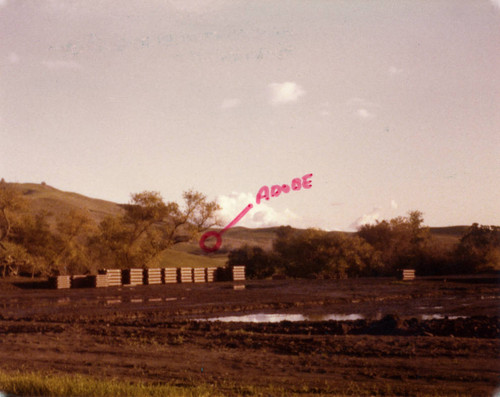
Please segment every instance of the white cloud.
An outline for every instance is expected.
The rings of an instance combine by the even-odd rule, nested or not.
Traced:
[[[370,212],[366,214],[364,214],[355,220],[350,226],[351,229],[357,229],[364,225],[377,223],[375,222],[380,219],[381,213],[381,208],[376,207]]]
[[[491,3],[500,10],[500,0],[491,0]]]
[[[359,117],[363,119],[369,119],[375,117],[375,114],[371,112],[364,108],[359,108],[358,110],[357,108],[356,115]]]
[[[7,4],[7,0],[0,0],[0,8],[6,6]]]
[[[394,199],[392,200],[391,201],[391,208],[396,209],[398,208],[398,204]]]
[[[221,207],[220,216],[222,219],[223,227],[228,224],[245,209],[248,204],[253,204],[253,208],[248,211],[245,215],[235,226],[256,227],[267,227],[291,224],[291,222],[300,219],[297,215],[288,209],[279,212],[264,203],[259,204],[255,204],[255,195],[250,193],[240,193],[234,192],[229,195],[222,195],[217,198],[217,201]]]
[[[278,105],[296,101],[306,93],[297,83],[293,82],[285,82],[283,83],[273,83],[269,84],[270,96],[270,102],[274,105]]]
[[[12,52],[8,55],[8,60],[11,64],[15,64],[19,63],[20,59],[20,58],[16,53]]]
[[[63,70],[61,69],[77,70],[82,69],[82,66],[78,63],[74,61],[69,61],[57,60],[55,61],[43,61],[42,64],[46,67],[51,70]]]
[[[357,97],[353,97],[347,101],[347,105],[351,110],[355,116],[365,120],[370,119],[376,116],[374,109],[381,107],[375,103],[369,101],[362,98]]]
[[[238,107],[241,103],[241,100],[237,98],[230,98],[226,99],[222,102],[221,107],[222,110],[225,110]]]

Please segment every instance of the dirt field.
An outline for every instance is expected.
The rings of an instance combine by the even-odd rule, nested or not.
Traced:
[[[500,383],[500,323],[499,318],[500,288],[497,277],[460,278],[455,277],[402,282],[391,279],[253,281],[245,283],[245,288],[228,283],[169,285],[67,290],[28,289],[25,285],[0,284],[0,369],[60,373],[80,373],[102,378],[114,378],[156,382],[174,381],[181,386],[215,382],[228,395],[238,394],[239,387],[260,386],[281,391],[276,394],[329,395],[450,395],[492,396]],[[195,321],[201,319],[257,313],[303,315],[315,321],[267,323]],[[357,315],[358,321],[319,321],[327,315]]]

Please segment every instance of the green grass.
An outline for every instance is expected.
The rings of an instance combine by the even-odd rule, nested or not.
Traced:
[[[209,267],[224,267],[227,260],[227,255],[208,256],[204,255],[196,255],[185,251],[180,247],[174,246],[175,248],[164,251],[148,266],[153,267]]]
[[[456,396],[463,395],[460,390],[441,390],[431,389],[416,391],[411,386],[399,385],[394,388],[389,384],[383,383],[348,382],[337,386],[326,384],[320,387],[298,386],[291,389],[272,385],[265,386],[241,385],[226,381],[219,383],[204,383],[199,381],[187,382],[181,385],[167,382],[157,383],[135,382],[116,379],[98,379],[88,376],[77,374],[70,375],[54,374],[46,374],[35,372],[6,372],[0,371],[0,397],[4,393],[18,396],[71,397],[75,396],[84,397],[125,397],[129,396],[138,397],[152,397],[231,396],[378,396],[400,395],[429,396]]]
[[[207,384],[196,386],[178,386],[170,384],[151,384],[140,382],[133,383],[120,380],[101,380],[81,375],[46,375],[39,373],[10,373],[0,372],[0,390],[18,396],[70,396],[91,397],[104,396],[108,397],[143,396],[222,396],[217,391],[214,386]]]
[[[294,396],[308,394],[312,391],[307,387],[295,392],[286,390],[282,387],[268,386],[242,386],[230,382],[214,383],[204,383],[181,386],[167,383],[159,383],[131,382],[117,379],[107,380],[98,379],[78,374],[72,375],[48,375],[34,372],[26,373],[16,372],[12,373],[0,372],[0,391],[17,396],[70,397],[78,396],[83,397],[128,397],[161,397],[228,396]],[[323,394],[317,391],[313,394],[320,396],[325,395],[333,396],[333,394]]]

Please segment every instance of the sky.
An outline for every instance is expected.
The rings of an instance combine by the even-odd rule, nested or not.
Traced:
[[[251,0],[119,0],[0,0],[0,176],[9,182],[44,182],[58,189],[121,203],[129,202],[132,192],[159,191],[165,201],[182,202],[182,192],[193,189],[220,203],[222,220],[227,224],[249,204],[254,204],[237,225],[257,228],[278,225],[352,231],[362,225],[422,211],[426,226],[441,226],[500,223],[500,0]],[[289,191],[256,204],[256,196],[261,187],[286,184],[311,173],[312,188]]]

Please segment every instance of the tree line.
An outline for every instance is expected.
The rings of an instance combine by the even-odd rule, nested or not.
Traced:
[[[92,220],[88,213],[81,210],[73,210],[58,215],[56,219],[47,211],[32,212],[20,188],[1,179],[0,184],[0,276],[20,272],[41,276],[94,273],[101,268],[121,268],[144,267],[156,259],[165,250],[178,243],[194,239],[209,228],[218,225],[216,215],[220,208],[215,201],[209,201],[202,193],[191,190],[184,192],[181,206],[175,202],[165,202],[158,192],[147,191],[132,194],[130,203],[122,206],[122,213],[108,216],[98,223]],[[337,278],[371,276],[393,276],[402,268],[413,268],[420,275],[457,274],[500,270],[500,227],[472,224],[454,245],[444,244],[431,235],[429,228],[423,224],[423,217],[421,211],[411,211],[407,215],[362,226],[356,233],[328,232],[317,229],[296,230],[288,226],[278,227],[271,251],[247,245],[229,252],[227,265],[229,270],[236,265],[245,265],[248,278],[263,278],[280,275],[297,278]]]
[[[408,268],[415,269],[418,275],[460,274],[496,271],[500,270],[500,228],[496,226],[486,226],[475,223],[470,226],[455,245],[450,246],[442,243],[430,234],[430,229],[423,225],[423,217],[421,211],[410,211],[406,217],[399,217],[362,226],[356,233],[328,232],[316,229],[296,230],[288,226],[279,228],[271,250],[267,251],[257,246],[246,246],[229,252],[228,266],[245,265],[248,278],[264,278],[276,275],[283,275],[296,278],[338,278],[370,276],[395,276],[401,269]]]
[[[45,276],[61,274],[71,274],[94,273],[100,268],[122,268],[143,267],[166,249],[180,242],[190,240],[205,230],[218,224],[215,213],[220,209],[216,201],[209,201],[202,193],[192,190],[184,192],[182,205],[172,202],[165,202],[158,192],[146,191],[140,193],[132,194],[130,204],[122,205],[123,211],[120,215],[109,215],[96,225],[87,212],[80,210],[71,210],[56,217],[55,227],[51,227],[49,223],[51,214],[46,211],[32,212],[20,189],[2,179],[0,185],[0,276],[5,277],[8,273],[27,272],[33,275]]]

